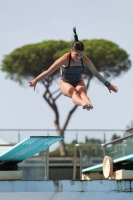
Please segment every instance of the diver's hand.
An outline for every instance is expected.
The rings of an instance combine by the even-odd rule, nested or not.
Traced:
[[[116,86],[112,84],[111,83],[108,87],[109,92],[111,93],[111,91],[116,92],[114,93],[118,92],[118,90],[117,86]]]
[[[27,82],[29,83],[29,87],[33,87],[34,92],[35,91],[36,85],[38,81],[36,80],[38,79],[32,79],[34,80]]]

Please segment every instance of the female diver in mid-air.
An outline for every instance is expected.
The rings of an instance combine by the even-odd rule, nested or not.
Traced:
[[[89,98],[86,93],[86,87],[81,75],[84,69],[84,66],[89,68],[93,75],[99,79],[109,90],[111,93],[111,90],[117,93],[118,89],[118,88],[112,84],[107,81],[96,69],[92,62],[91,61],[88,57],[84,55],[84,44],[78,40],[78,36],[76,32],[76,28],[74,26],[73,30],[74,34],[74,40],[72,46],[71,51],[65,54],[54,62],[49,68],[49,69],[45,71],[38,76],[36,78],[29,82],[29,86],[34,88],[34,91],[38,81],[47,76],[51,74],[56,70],[59,68],[61,73],[60,88],[63,95],[70,97],[75,104],[81,106],[85,109],[89,110],[93,108],[93,106],[91,103]]]

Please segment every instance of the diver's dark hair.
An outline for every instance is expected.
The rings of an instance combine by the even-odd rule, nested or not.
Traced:
[[[74,40],[72,46],[72,50],[83,51],[84,51],[84,44],[78,40],[78,36],[76,31],[76,27],[73,28],[74,36]]]

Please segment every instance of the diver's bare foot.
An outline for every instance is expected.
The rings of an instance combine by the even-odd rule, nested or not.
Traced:
[[[85,102],[87,103],[82,105],[83,109],[87,109],[88,110],[93,109],[93,107],[91,103],[89,102]]]
[[[82,106],[83,109],[87,109],[88,105],[85,101],[83,101]]]
[[[91,102],[87,101],[87,104],[86,109],[88,110],[93,109],[93,104],[92,106]]]

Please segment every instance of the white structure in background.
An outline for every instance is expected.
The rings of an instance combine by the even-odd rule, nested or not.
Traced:
[[[0,139],[0,145],[4,144],[8,144],[10,143],[6,141],[1,138]]]
[[[12,145],[8,142],[6,141],[1,138],[0,139],[0,154],[12,147]]]

